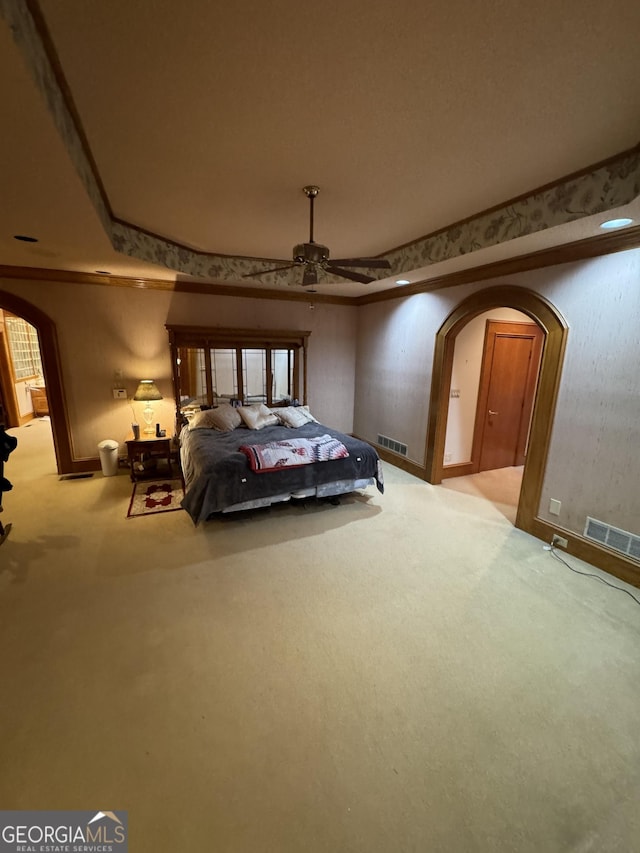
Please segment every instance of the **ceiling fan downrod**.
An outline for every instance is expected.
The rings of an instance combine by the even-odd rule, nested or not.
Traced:
[[[313,235],[314,217],[314,202],[319,191],[319,187],[314,185],[308,185],[303,188],[303,191],[310,201],[310,233],[309,242],[314,243]]]

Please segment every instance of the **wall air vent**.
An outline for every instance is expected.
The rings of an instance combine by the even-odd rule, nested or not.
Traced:
[[[382,435],[378,435],[377,439],[377,443],[381,446],[401,455],[407,456],[407,445]]]
[[[587,516],[584,532],[585,537],[606,546],[635,560],[640,562],[640,536],[631,533],[612,526]]]

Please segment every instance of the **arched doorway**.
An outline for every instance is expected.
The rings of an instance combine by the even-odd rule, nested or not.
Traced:
[[[505,285],[481,290],[464,300],[447,318],[436,335],[427,438],[425,476],[428,482],[435,484],[441,483],[448,404],[448,396],[456,334],[474,317],[483,312],[503,306],[516,309],[527,315],[542,328],[545,337],[536,396],[532,415],[529,448],[524,468],[516,522],[516,526],[528,532],[533,532],[533,524],[539,504],[568,329],[566,322],[552,304],[538,294],[523,288]]]
[[[50,408],[51,426],[58,473],[71,473],[74,469],[72,458],[70,433],[61,374],[59,352],[55,323],[42,311],[16,295],[0,290],[0,307],[23,319],[36,328],[39,338],[43,370]]]

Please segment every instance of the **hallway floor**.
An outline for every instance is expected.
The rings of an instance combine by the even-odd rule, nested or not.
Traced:
[[[470,475],[443,480],[441,487],[477,497],[493,504],[511,523],[515,524],[523,473],[523,466],[515,466],[495,470],[485,471]]]

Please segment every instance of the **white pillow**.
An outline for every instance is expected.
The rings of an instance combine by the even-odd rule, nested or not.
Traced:
[[[194,415],[189,424],[190,430],[204,428],[214,429],[220,431],[230,431],[242,425],[242,418],[240,417],[239,410],[225,404],[214,409],[209,409],[201,411]]]
[[[278,418],[264,403],[238,407],[235,411],[237,411],[242,420],[249,429],[258,430],[264,427],[278,424]]]
[[[297,407],[285,407],[273,410],[280,423],[291,428],[298,428],[309,422],[317,422],[306,406],[301,406]]]
[[[313,422],[318,423],[317,419],[310,413],[310,410],[308,405],[303,405],[295,408],[301,409],[304,413],[305,412],[310,422]]]

